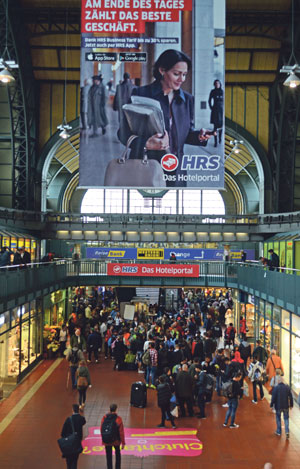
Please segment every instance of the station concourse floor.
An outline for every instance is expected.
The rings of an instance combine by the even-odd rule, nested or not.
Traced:
[[[290,415],[290,440],[285,439],[284,429],[281,438],[275,435],[275,417],[270,408],[267,400],[259,401],[257,405],[251,404],[251,397],[244,397],[239,404],[236,421],[241,426],[237,430],[222,427],[227,409],[221,406],[225,399],[214,394],[212,403],[206,406],[207,420],[200,420],[195,417],[180,418],[176,420],[177,427],[197,428],[197,436],[203,445],[202,454],[194,457],[158,456],[152,455],[142,458],[122,454],[122,469],[261,469],[266,462],[271,462],[274,469],[290,469],[300,467],[300,411],[296,404]],[[71,404],[78,402],[77,392],[66,388],[68,365],[64,359],[43,360],[36,368],[12,393],[9,397],[0,403],[0,469],[58,469],[67,467],[65,461],[61,457],[57,442],[65,418],[71,414]],[[88,427],[99,426],[102,416],[108,411],[110,403],[114,402],[118,404],[118,413],[122,417],[125,427],[154,429],[160,422],[160,411],[157,406],[156,390],[148,390],[148,403],[145,409],[134,408],[129,405],[131,383],[140,380],[143,375],[132,371],[113,371],[113,362],[109,359],[105,361],[101,355],[101,363],[89,365],[91,376],[92,388],[87,391],[87,400],[84,414],[87,422],[84,428],[84,438],[88,433]],[[85,454],[81,454],[79,458],[78,469],[95,469],[106,468],[105,456]],[[170,428],[170,422],[165,423]],[[176,431],[169,428],[170,432]]]

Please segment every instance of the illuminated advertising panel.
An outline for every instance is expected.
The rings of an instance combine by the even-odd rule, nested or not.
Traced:
[[[224,62],[225,0],[198,1],[186,0],[82,0],[80,152],[79,186],[83,188],[110,187],[161,189],[171,188],[224,189]]]

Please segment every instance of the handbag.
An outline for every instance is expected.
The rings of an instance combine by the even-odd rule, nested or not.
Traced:
[[[171,415],[176,418],[180,417],[179,416],[179,409],[177,405],[176,405],[172,411],[171,410]]]
[[[121,157],[111,160],[107,166],[104,179],[104,186],[108,186],[112,187],[116,186],[127,187],[153,187],[162,188],[166,187],[166,182],[164,179],[164,173],[162,168],[158,161],[151,159],[149,160],[145,149],[143,159],[129,159],[130,145],[137,136],[133,135],[128,139],[125,151]]]
[[[83,449],[82,446],[81,441],[78,435],[75,431],[73,421],[71,416],[69,419],[71,423],[72,430],[72,434],[71,434],[66,437],[62,437],[57,440],[62,453],[62,457],[66,457],[79,453],[81,453]]]
[[[78,376],[77,381],[77,388],[81,389],[83,388],[87,388],[88,386],[88,381],[86,377],[84,376]]]

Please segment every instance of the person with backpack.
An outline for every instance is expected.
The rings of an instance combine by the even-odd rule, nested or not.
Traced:
[[[67,418],[64,423],[61,433],[61,438],[66,438],[76,432],[79,437],[80,443],[83,438],[83,432],[82,428],[85,424],[86,420],[79,412],[79,408],[78,404],[73,404],[72,408],[73,412],[72,416]],[[80,444],[77,450],[74,451],[74,453],[67,456],[61,456],[66,459],[67,469],[77,469],[77,464],[80,453],[84,450]]]
[[[114,447],[116,459],[115,468],[117,469],[121,469],[121,449],[124,449],[125,444],[125,438],[123,422],[121,417],[117,415],[117,404],[111,404],[109,413],[103,416],[100,427],[101,432],[102,442],[105,447],[107,467],[107,469],[113,469],[112,458],[112,447]]]
[[[251,356],[251,346],[247,341],[247,337],[245,336],[243,340],[240,344],[238,350],[240,353],[241,359],[244,360],[245,368],[245,372],[247,368],[247,364],[248,360]]]
[[[232,323],[231,322],[227,328],[226,327],[225,334],[225,344],[230,346],[231,344],[234,348],[235,337],[236,333],[236,329],[234,327]]]
[[[69,363],[71,377],[72,385],[72,389],[76,389],[77,386],[76,373],[80,360],[84,360],[84,355],[82,351],[76,347],[72,347],[74,348],[70,348],[67,350],[66,359]]]
[[[88,369],[84,360],[80,361],[79,366],[76,372],[77,383],[77,387],[79,394],[79,407],[81,411],[83,410],[85,406],[86,396],[86,392],[87,388],[92,386],[91,385],[90,374]]]
[[[264,368],[262,364],[258,361],[256,356],[253,356],[253,359],[248,368],[248,377],[252,383],[253,387],[253,398],[252,403],[257,404],[257,394],[256,389],[259,385],[261,401],[262,400],[264,399],[263,384],[263,380]]]
[[[231,417],[230,427],[228,428],[239,428],[239,425],[235,423],[236,412],[238,407],[238,402],[240,394],[240,384],[239,384],[242,377],[242,374],[239,372],[232,378],[231,383],[232,384],[231,389],[229,388],[227,392],[228,400],[228,408],[223,425],[223,427],[227,427],[228,422]]]
[[[166,415],[171,422],[171,424],[173,429],[177,428],[175,424],[174,418],[170,410],[170,400],[172,396],[171,389],[167,381],[165,376],[161,375],[158,379],[159,383],[157,387],[157,397],[158,405],[161,410],[161,423],[156,427],[162,428],[166,427],[165,426]]]

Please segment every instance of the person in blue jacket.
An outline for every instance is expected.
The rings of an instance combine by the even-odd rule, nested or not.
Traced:
[[[178,175],[186,175],[186,171],[181,169],[181,162],[184,148],[184,144],[202,146],[206,146],[208,139],[215,132],[210,132],[202,129],[198,130],[194,130],[194,97],[189,93],[181,89],[182,84],[185,82],[188,72],[191,68],[191,59],[184,53],[177,50],[170,49],[165,51],[159,56],[154,65],[153,74],[155,81],[148,85],[133,89],[132,95],[136,95],[153,99],[159,101],[162,109],[166,129],[164,135],[156,134],[148,138],[139,135],[131,144],[131,151],[130,158],[141,158],[146,149],[149,159],[155,159],[160,162],[163,155],[170,153],[177,156],[179,163],[176,170],[165,172],[165,177],[167,182],[167,186],[187,186],[186,182],[182,177],[178,180]],[[119,138],[125,146],[131,133],[125,118],[124,125],[119,131]]]

